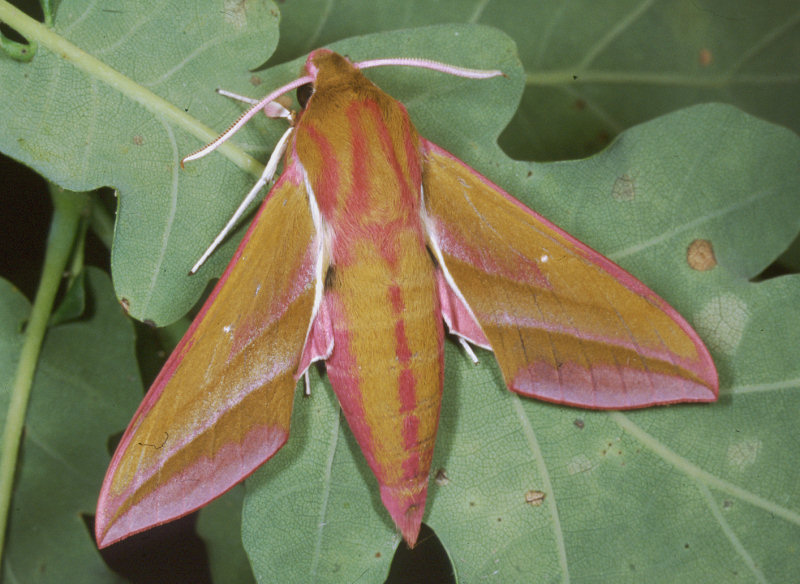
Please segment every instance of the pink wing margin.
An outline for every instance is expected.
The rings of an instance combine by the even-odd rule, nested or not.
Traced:
[[[101,548],[141,531],[190,513],[230,489],[273,455],[287,440],[296,381],[295,376],[312,314],[316,282],[316,267],[320,247],[298,163],[292,161],[268,196],[217,285],[145,397],[118,446],[102,486],[96,514],[96,539]]]
[[[681,402],[707,402],[717,400],[718,378],[711,356],[696,332],[679,313],[635,277],[528,208],[493,183],[433,143],[425,140],[422,145],[425,158],[423,184],[430,243],[441,267],[439,290],[445,318],[452,332],[494,351],[508,388],[520,394],[552,402],[597,409],[626,409]]]

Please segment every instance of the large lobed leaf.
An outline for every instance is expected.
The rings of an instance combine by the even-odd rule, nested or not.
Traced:
[[[210,240],[208,234],[219,229],[219,204],[220,192],[227,192],[232,203],[252,180],[240,167],[254,172],[259,165],[240,148],[228,149],[233,162],[223,155],[181,171],[179,160],[218,133],[204,124],[222,128],[241,113],[240,105],[213,93],[219,87],[251,94],[261,79],[249,71],[269,56],[277,41],[277,10],[267,1],[241,3],[227,0],[201,10],[195,2],[131,2],[118,10],[82,0],[65,0],[59,4],[53,29],[30,25],[29,39],[39,42],[39,51],[29,63],[20,63],[3,55],[0,59],[0,128],[0,149],[62,186],[76,192],[112,185],[120,194],[112,260],[115,290],[133,316],[163,325],[179,318],[197,299],[207,283],[200,278],[189,279],[185,276]],[[253,127],[239,138],[257,143],[262,153],[264,137]],[[208,220],[208,232],[197,227]]]
[[[495,26],[515,40],[526,74],[526,90],[512,123],[503,133],[501,144],[516,159],[548,160],[578,158],[598,151],[623,129],[688,105],[712,101],[727,102],[755,115],[800,131],[800,110],[794,105],[800,101],[800,12],[795,0],[773,0],[758,2],[747,0],[574,0],[567,2],[516,0],[468,0],[381,2],[358,0],[310,0],[281,4],[281,42],[276,53],[276,62],[305,54],[316,47],[359,34],[444,23],[462,22]]]
[[[487,145],[465,155],[530,204],[551,208],[560,221],[649,283],[693,322],[711,349],[723,381],[719,403],[707,406],[677,406],[626,413],[589,412],[525,400],[506,391],[491,354],[482,352],[478,368],[451,346],[447,353],[446,386],[434,465],[447,478],[433,483],[425,519],[442,539],[463,582],[476,582],[494,576],[505,582],[552,581],[721,581],[738,575],[747,580],[782,580],[799,568],[794,546],[800,535],[800,516],[794,414],[800,406],[800,364],[797,359],[800,279],[794,275],[759,283],[748,282],[788,245],[800,226],[799,173],[800,141],[790,132],[751,118],[728,106],[694,107],[631,129],[602,154],[584,161],[554,164],[509,163]],[[243,533],[256,572],[264,582],[300,574],[300,580],[335,582],[361,576],[374,581],[387,571],[387,549],[399,540],[382,512],[366,467],[323,383],[309,400],[298,401],[295,408],[295,439],[249,482]],[[710,240],[720,264],[708,271],[694,271],[687,263],[687,250],[695,239]],[[539,506],[526,501],[526,494],[540,491],[545,497]]]
[[[481,352],[477,368],[449,346],[443,412],[434,465],[445,474],[431,486],[426,520],[441,537],[464,583],[496,576],[507,582],[566,581],[784,580],[800,568],[794,544],[800,537],[797,457],[792,453],[799,436],[791,417],[798,407],[797,330],[800,282],[794,277],[749,283],[796,235],[800,222],[797,136],[728,107],[704,106],[678,112],[625,132],[606,152],[588,160],[554,164],[513,163],[495,146],[520,97],[522,80],[509,39],[488,28],[449,26],[354,39],[332,46],[356,59],[387,55],[424,56],[467,66],[501,67],[510,77],[489,82],[462,81],[415,70],[388,69],[369,72],[380,86],[406,104],[421,132],[485,174],[538,211],[632,271],[692,321],[711,348],[722,377],[721,399],[716,405],[662,408],[626,414],[588,412],[524,400],[505,391],[491,353]],[[255,74],[246,70],[267,58],[274,43],[274,14],[269,3],[251,4],[233,29],[227,10],[171,4],[159,12],[138,4],[121,15],[73,0],[61,2],[54,32],[127,75],[133,85],[114,85],[85,64],[68,61],[44,45],[29,65],[0,58],[0,94],[5,102],[1,148],[71,189],[110,184],[121,192],[113,264],[116,289],[134,315],[162,323],[184,313],[206,282],[184,274],[236,205],[257,168],[242,151],[263,156],[282,126],[264,120],[236,139],[237,145],[179,172],[177,160],[203,143],[204,122],[221,131],[241,108],[212,94],[217,85],[256,96],[296,76],[301,60]],[[326,385],[316,380],[312,398],[296,400],[292,435],[286,447],[249,482],[242,534],[259,581],[376,581],[384,577],[398,538],[379,501],[376,487]],[[719,265],[707,272],[691,271],[686,262],[687,246],[697,238],[711,241]],[[613,21],[623,34],[657,5],[646,2]],[[540,46],[550,47],[560,27],[575,21],[552,15]],[[207,277],[221,271],[235,238],[203,269]],[[537,72],[532,33],[521,55],[531,76]],[[573,143],[577,125],[561,116],[556,123]],[[535,150],[539,134],[516,123]],[[544,103],[533,110],[540,121],[556,109]],[[545,494],[540,505],[525,502],[529,490]],[[329,22],[341,16],[342,3],[329,13]]]

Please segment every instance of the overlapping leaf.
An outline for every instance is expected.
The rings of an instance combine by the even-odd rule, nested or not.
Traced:
[[[755,3],[748,0],[649,0],[542,2],[507,0],[497,2],[450,0],[446,1],[370,2],[342,0],[333,4],[319,0],[282,4],[281,41],[276,53],[276,62],[304,54],[320,45],[356,35],[442,23],[465,22],[494,26],[515,40],[526,74],[526,90],[513,122],[504,132],[501,144],[514,158],[540,160],[571,159],[597,152],[625,128],[692,104],[715,101],[733,104],[747,112],[800,131],[800,114],[794,104],[800,100],[800,12],[794,0],[773,0]]]
[[[503,68],[511,78],[485,82],[451,80],[427,72],[386,69],[369,73],[385,90],[406,103],[421,132],[484,173],[538,211],[631,270],[684,314],[708,343],[721,372],[722,398],[715,405],[662,408],[626,414],[587,412],[528,401],[506,392],[491,355],[483,352],[478,368],[449,346],[443,412],[434,465],[443,472],[431,488],[426,519],[442,538],[462,581],[587,581],[764,580],[781,581],[800,570],[790,546],[800,537],[799,479],[795,445],[800,376],[796,355],[800,281],[795,276],[759,283],[748,282],[785,248],[798,231],[798,137],[726,106],[705,106],[682,111],[627,131],[604,153],[588,160],[555,164],[513,163],[494,144],[514,111],[523,87],[510,41],[489,29],[451,26],[354,39],[333,47],[355,58],[392,55],[428,56],[462,65]],[[242,151],[263,155],[282,127],[266,119],[236,140],[239,145],[179,172],[176,160],[202,143],[203,123],[223,130],[240,108],[212,94],[217,85],[256,96],[296,76],[300,61],[255,74],[247,70],[270,56],[276,13],[268,2],[215,6],[128,6],[121,13],[67,0],[60,4],[53,33],[127,76],[133,85],[113,85],[96,66],[69,60],[43,43],[30,64],[0,58],[4,151],[71,189],[110,184],[121,191],[113,266],[116,287],[136,315],[163,323],[185,312],[206,281],[185,279],[186,269],[224,222],[258,168]],[[659,2],[619,4],[621,12],[607,12],[605,25],[587,29],[598,7],[572,3],[577,13],[489,9],[458,12],[458,18],[495,22],[514,32],[532,85],[584,62],[578,80],[562,80],[540,93],[530,86],[516,123],[515,151],[557,158],[609,127],[612,132],[675,106],[721,93],[679,91],[664,82],[672,67],[696,80],[732,72],[730,94],[752,108],[760,92],[791,96],[791,42],[782,42],[798,18],[779,1],[750,24],[751,34],[731,35],[725,15],[745,5],[688,2],[671,16]],[[379,502],[373,481],[324,383],[316,383],[310,400],[297,399],[290,443],[249,483],[243,533],[256,575],[262,581],[380,581],[399,539]],[[309,2],[305,8],[318,34],[303,37],[324,42],[365,30],[358,19],[340,20],[355,9],[343,2],[319,14]],[[687,266],[687,248],[697,239],[711,241],[717,265],[707,272],[694,271]],[[654,70],[661,81],[645,92],[621,82],[628,71]],[[796,112],[775,96],[765,116],[793,123]],[[205,274],[220,273],[235,238],[214,257]],[[616,76],[608,84],[585,83],[607,63]],[[775,75],[777,81],[761,84],[737,60]],[[286,26],[287,46],[303,47],[298,29]],[[677,29],[681,9],[695,15],[694,26]],[[429,7],[386,25],[396,27],[438,7]],[[648,59],[649,43],[669,56],[657,62]],[[749,92],[732,91],[749,77],[755,88]],[[705,47],[711,51],[711,63],[697,65]],[[134,408],[129,404],[117,424],[120,430]],[[108,389],[122,384],[107,378]]]

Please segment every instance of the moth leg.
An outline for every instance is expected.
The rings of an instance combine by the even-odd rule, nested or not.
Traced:
[[[458,340],[462,347],[464,351],[470,358],[474,364],[478,364],[479,360],[472,349],[467,340],[460,336],[457,336]]]
[[[258,193],[273,177],[277,169],[278,164],[283,155],[286,150],[289,138],[294,128],[290,127],[284,133],[278,142],[263,172],[258,180],[251,189],[226,225],[192,268],[189,273],[194,274],[235,226],[247,208],[256,197]]]

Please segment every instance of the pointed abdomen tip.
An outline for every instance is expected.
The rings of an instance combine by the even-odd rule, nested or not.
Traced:
[[[427,482],[411,486],[392,486],[382,485],[380,489],[382,501],[410,549],[415,546],[419,533],[424,513],[427,490]]]

